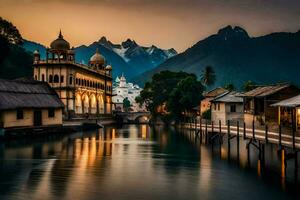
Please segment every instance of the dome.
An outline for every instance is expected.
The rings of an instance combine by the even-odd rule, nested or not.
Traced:
[[[111,71],[112,70],[112,66],[111,65],[107,65],[105,68],[106,70]]]
[[[98,63],[103,65],[105,63],[105,59],[104,58],[99,52],[98,48],[97,47],[96,53],[90,58],[90,62],[93,63]]]
[[[50,45],[51,49],[58,50],[68,50],[70,49],[70,45],[69,42],[68,42],[64,39],[62,34],[60,30],[60,32],[58,38],[51,43]]]

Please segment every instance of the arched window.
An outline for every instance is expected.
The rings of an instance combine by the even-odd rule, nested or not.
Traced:
[[[84,80],[84,86],[87,86],[87,82],[88,81]]]
[[[58,75],[54,75],[53,82],[55,83],[59,83],[59,76]]]
[[[62,84],[64,81],[64,76],[61,76],[60,81]]]
[[[69,78],[69,84],[72,85],[73,84],[73,80],[72,76],[70,77]]]
[[[49,75],[49,83],[52,83],[53,81],[53,76],[51,75]]]
[[[46,75],[42,74],[42,79],[43,83],[45,80],[45,76]]]

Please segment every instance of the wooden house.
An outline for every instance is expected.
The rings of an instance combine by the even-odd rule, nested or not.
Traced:
[[[200,105],[200,113],[201,115],[208,110],[211,109],[211,100],[218,96],[227,92],[228,92],[227,90],[221,87],[218,87],[203,94],[204,98],[205,99],[201,100]]]
[[[28,128],[56,126],[62,126],[62,114],[64,105],[58,96],[54,89],[51,88],[47,83],[43,82],[27,80],[6,80],[0,79],[0,128],[2,131],[7,129],[22,128]]]
[[[238,93],[233,91],[231,92],[227,92],[218,96],[212,100],[211,101],[212,105],[211,112],[211,120],[216,124],[218,124],[220,120],[222,125],[226,125],[228,120],[231,122],[229,123],[236,124],[238,120],[241,123],[243,123],[243,119],[244,115],[243,110],[243,98],[239,97],[240,93]]]
[[[278,102],[292,97],[300,93],[300,90],[296,86],[288,84],[275,84],[277,85],[260,86],[256,88],[241,95],[244,99],[244,119],[247,126],[251,126],[254,120],[255,126],[265,125],[266,123],[271,124],[277,122],[277,108],[271,105]]]
[[[277,107],[278,113],[278,124],[279,124],[285,127],[291,128],[294,130],[299,130],[300,128],[300,95],[298,95],[293,97],[276,103],[270,106]]]

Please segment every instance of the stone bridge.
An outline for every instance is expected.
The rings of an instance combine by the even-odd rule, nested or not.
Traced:
[[[123,123],[148,123],[151,117],[151,116],[150,112],[118,112],[114,114],[117,119],[122,120]]]

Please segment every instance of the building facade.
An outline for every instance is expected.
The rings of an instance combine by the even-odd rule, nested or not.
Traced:
[[[218,122],[220,121],[222,125],[226,125],[229,120],[231,124],[236,124],[238,121],[241,125],[242,124],[244,120],[243,99],[244,98],[239,97],[240,94],[232,91],[233,92],[228,92],[220,95],[215,98],[211,101],[212,105],[211,106],[211,120],[216,124],[220,123]]]
[[[140,106],[137,102],[136,104],[135,98],[140,95],[141,90],[143,90],[137,85],[132,84],[134,83],[128,83],[127,84],[126,79],[123,74],[122,76],[116,78],[114,83],[113,90],[113,97],[112,99],[115,106],[115,110],[122,111],[124,111],[123,106],[123,101],[126,97],[129,101],[131,106],[131,111],[136,112],[145,110],[143,106]]]
[[[275,84],[277,85],[262,86],[256,87],[256,88],[241,95],[244,99],[244,116],[245,122],[247,126],[252,126],[252,122],[257,127],[263,126],[267,123],[271,128],[272,124],[277,124],[278,116],[278,109],[271,105],[278,102],[292,97],[296,95],[300,92],[299,88],[293,85],[287,84]]]
[[[75,52],[73,48],[71,49],[69,43],[65,40],[60,31],[58,38],[52,42],[46,52],[46,59],[41,61],[39,51],[34,51],[34,79],[39,81],[46,82],[53,88],[54,88],[61,100],[65,104],[64,115],[68,118],[83,116],[97,116],[107,114],[111,114],[112,108],[112,67],[106,64],[104,57],[97,50],[93,56],[91,57],[88,65],[80,64],[75,62]]]
[[[205,99],[201,100],[200,105],[200,113],[201,115],[205,112],[211,109],[211,100],[212,100],[216,97],[229,91],[226,90],[226,89],[219,87],[217,88],[216,88],[203,94],[204,98]]]
[[[0,79],[0,129],[4,129],[27,128],[41,127],[58,126],[62,126],[62,113],[64,106],[55,91],[46,83],[42,83],[38,81],[34,81],[6,80]]]

